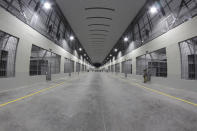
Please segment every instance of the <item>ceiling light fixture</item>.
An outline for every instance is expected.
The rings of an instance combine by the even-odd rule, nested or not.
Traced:
[[[82,48],[79,48],[79,51],[82,51]]]
[[[70,39],[72,42],[74,40],[74,36],[70,36],[69,40]]]
[[[115,52],[119,51],[117,50],[119,49],[114,49]]]
[[[51,9],[51,4],[49,2],[45,2],[44,4],[44,8],[48,10],[49,9]]]
[[[128,40],[128,37],[125,37],[124,40],[124,42],[128,42],[129,38]]]
[[[156,7],[157,6],[152,6],[150,9],[150,13],[152,14],[156,14],[158,11]]]

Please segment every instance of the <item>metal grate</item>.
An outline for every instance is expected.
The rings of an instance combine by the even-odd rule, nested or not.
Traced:
[[[60,61],[61,57],[58,55],[46,50],[34,45],[32,45],[32,48],[30,60],[30,76],[39,75],[46,75],[47,73],[56,74],[60,73]]]
[[[115,71],[116,73],[120,73],[120,64],[118,63],[119,64],[115,64]]]
[[[14,77],[15,75],[15,65],[16,57],[16,53],[18,42],[18,38],[17,38],[6,33],[2,31],[0,31],[0,78],[9,77]]]
[[[181,42],[179,45],[180,47],[181,59],[181,66],[182,78],[185,79],[193,80],[197,80],[197,37]]]
[[[81,64],[77,62],[76,65],[76,72],[80,72],[80,66]]]
[[[65,58],[64,65],[64,73],[70,73],[74,72],[74,61],[73,61],[69,59]]]
[[[143,75],[144,71],[145,70],[146,70],[150,72],[152,76],[161,77],[167,77],[167,61],[166,52],[166,48],[164,48],[159,50],[158,50],[151,53],[148,53],[142,56],[136,58],[136,74],[139,75]]]
[[[122,63],[122,73],[132,74],[132,60],[128,60],[123,62]]]

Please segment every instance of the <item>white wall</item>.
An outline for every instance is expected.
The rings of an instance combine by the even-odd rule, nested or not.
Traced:
[[[31,50],[32,44],[36,45],[47,50],[52,49],[52,53],[53,52],[61,56],[60,70],[61,72],[60,74],[52,75],[53,80],[54,79],[66,76],[64,73],[64,62],[65,58],[71,59],[72,60],[76,62],[84,63],[83,61],[79,59],[75,56],[66,51],[62,48],[58,46],[54,43],[33,29],[29,26],[25,24],[14,16],[0,7],[0,30],[10,34],[19,38],[19,40],[16,57],[15,77],[11,78],[1,78],[0,81],[0,90],[4,89],[13,88],[20,86],[31,84],[43,81],[45,81],[45,76],[29,76],[29,70],[30,60]],[[86,64],[88,68],[92,67],[88,64]]]
[[[186,22],[171,30],[166,33],[147,43],[143,46],[133,51],[126,55],[121,57],[115,61],[112,62],[113,64],[122,62],[123,61],[130,59],[132,59],[132,63],[133,71],[132,77],[139,78],[137,79],[142,79],[142,77],[137,75],[136,74],[136,57],[146,54],[146,51],[151,52],[155,51],[162,48],[166,48],[167,58],[168,73],[168,77],[166,78],[153,78],[153,81],[158,82],[165,84],[170,84],[172,85],[177,82],[180,83],[176,86],[179,86],[181,82],[182,86],[188,86],[196,87],[197,89],[197,81],[185,80],[181,79],[181,59],[179,47],[179,42],[186,40],[193,37],[197,36],[197,17],[194,17],[194,18]],[[107,64],[103,67],[107,67],[111,64]]]

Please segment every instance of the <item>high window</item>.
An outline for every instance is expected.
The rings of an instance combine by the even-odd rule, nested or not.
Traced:
[[[64,73],[70,73],[74,72],[74,61],[73,61],[69,59],[65,58],[64,65]]]
[[[0,78],[5,77],[14,77],[15,75],[15,65],[16,57],[16,53],[18,42],[18,38],[17,38],[6,33],[2,31],[0,31]]]
[[[122,73],[132,74],[132,60],[128,60],[123,62],[122,63]]]
[[[182,67],[181,65],[182,78],[185,79],[197,80],[197,37],[181,42],[179,45],[180,47],[181,59],[181,63]]]
[[[143,75],[145,69],[146,70],[150,72],[152,76],[161,77],[167,77],[167,64],[166,49],[164,48],[159,50],[158,50],[151,53],[148,53],[142,56],[136,58],[136,74],[139,75]]]
[[[47,73],[56,74],[60,73],[60,63],[61,57],[58,55],[52,52],[41,48],[37,46],[33,45],[32,48],[30,60],[30,76],[39,75],[46,75]]]

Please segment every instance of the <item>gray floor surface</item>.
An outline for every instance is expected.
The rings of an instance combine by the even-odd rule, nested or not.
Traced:
[[[12,103],[0,108],[0,131],[197,131],[197,107],[150,91],[142,88],[137,87],[129,83],[129,80],[123,80],[114,75],[105,73],[86,73],[75,77],[64,83],[64,84],[57,87],[35,95],[14,103]],[[34,85],[23,88],[19,88],[14,90],[5,91],[0,92],[0,104],[29,94],[65,81],[63,79],[55,82],[43,83]],[[183,90],[178,90],[160,89],[162,91],[172,95],[176,95],[181,98],[184,94]],[[197,100],[197,93],[192,92],[191,96],[192,100]]]

